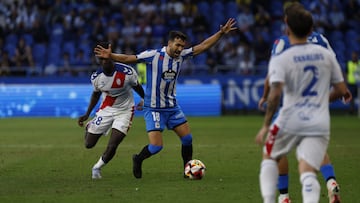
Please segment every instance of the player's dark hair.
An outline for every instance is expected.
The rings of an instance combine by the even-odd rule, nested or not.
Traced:
[[[170,30],[168,39],[172,41],[176,39],[176,38],[180,38],[181,40],[186,41],[187,39],[187,38],[186,34],[183,33],[179,31],[171,31]]]
[[[303,5],[301,3],[297,2],[293,2],[289,4],[285,7],[284,8],[284,15],[286,16],[298,10],[305,9]]]
[[[312,16],[310,12],[304,9],[298,9],[294,10],[290,11],[292,12],[287,13],[287,24],[295,36],[301,38],[306,37],[311,31],[313,27],[313,20]]]

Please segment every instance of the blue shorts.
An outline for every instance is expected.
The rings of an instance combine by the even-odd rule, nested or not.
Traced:
[[[186,118],[183,112],[179,106],[173,107],[175,108],[158,109],[146,107],[144,107],[144,117],[146,125],[146,128],[147,132],[152,131],[161,131],[161,132],[165,129],[165,125],[168,129],[173,130],[175,127],[187,122]]]

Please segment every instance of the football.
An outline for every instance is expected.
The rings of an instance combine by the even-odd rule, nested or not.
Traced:
[[[203,178],[205,174],[206,167],[204,163],[202,161],[195,159],[193,159],[186,163],[184,171],[184,175],[190,179],[195,180],[199,180]]]

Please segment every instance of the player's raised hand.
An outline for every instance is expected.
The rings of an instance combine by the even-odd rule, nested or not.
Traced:
[[[97,45],[94,50],[94,52],[97,57],[104,58],[110,58],[111,52],[112,52],[111,48],[111,44],[109,44],[108,48],[105,48],[100,45]]]
[[[234,18],[229,18],[225,25],[220,25],[220,31],[224,34],[226,34],[233,30],[235,30],[238,28],[233,26],[236,25],[236,22]]]

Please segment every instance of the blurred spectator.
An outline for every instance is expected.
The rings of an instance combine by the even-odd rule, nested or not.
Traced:
[[[182,15],[184,10],[184,6],[183,2],[176,0],[169,0],[166,4],[167,12],[172,12],[173,9],[175,13],[175,14],[180,16]]]
[[[345,21],[345,16],[341,9],[337,4],[333,4],[328,14],[328,19],[330,23],[330,28],[334,30],[344,30],[345,26],[346,26]]]
[[[345,15],[348,27],[353,29],[356,28],[360,27],[360,1],[356,0],[347,0],[345,4],[345,10],[344,8],[345,14]]]
[[[32,27],[31,33],[33,37],[34,43],[47,43],[49,39],[45,25],[40,21],[40,18],[37,18],[33,23],[33,29]]]
[[[252,12],[251,11],[250,7],[246,5],[242,5],[240,8],[240,11],[236,19],[238,24],[239,29],[244,32],[246,32],[250,30],[255,23],[255,18]]]
[[[254,53],[250,46],[246,43],[241,43],[243,44],[240,44],[237,50],[239,57],[238,65],[236,67],[236,71],[235,69],[236,74],[247,75],[253,74],[255,71],[255,58]]]
[[[26,68],[27,73],[28,73],[31,75],[38,74],[36,71],[34,64],[32,52],[32,50],[30,46],[26,44],[25,40],[21,37],[18,42],[16,48],[15,54],[15,58],[16,66]]]
[[[357,99],[357,93],[358,95],[357,88],[357,82],[360,82],[360,61],[358,58],[358,53],[355,51],[353,51],[351,57],[351,61],[350,59],[347,63],[346,75],[347,73],[347,81],[348,89],[351,91],[353,98],[350,103],[350,113],[353,114],[355,113],[355,99]]]
[[[73,71],[70,64],[71,64],[70,59],[70,53],[68,52],[64,52],[58,68],[59,74],[60,75],[66,76],[70,76],[74,75],[73,72]]]
[[[261,29],[265,29],[269,27],[271,24],[271,20],[272,20],[270,15],[269,12],[266,11],[262,5],[256,5],[255,22],[255,26],[261,28]]]
[[[84,51],[80,49],[80,50],[77,51],[76,54],[75,58],[71,65],[72,69],[73,69],[72,74],[73,72],[73,76],[88,76],[90,73],[91,72],[90,67],[91,63],[90,58],[87,58],[84,53]]]
[[[11,70],[14,66],[15,68],[15,62],[9,57],[9,53],[7,51],[3,51],[1,54],[1,58],[0,63],[1,61],[0,68],[0,76],[7,76],[11,74],[13,75],[17,75],[14,70],[14,73],[11,73]],[[20,75],[25,74],[25,72],[24,72]]]
[[[322,13],[319,5],[314,5],[310,10],[313,16],[314,26],[314,30],[317,32],[321,33],[325,33],[326,30],[330,27],[329,22],[327,18],[327,15],[325,15]]]
[[[266,63],[267,61],[270,57],[270,47],[271,47],[269,43],[265,41],[263,35],[260,33],[256,33],[256,39],[253,46],[255,54],[255,65],[259,65],[263,63]]]

